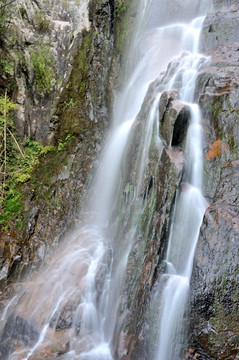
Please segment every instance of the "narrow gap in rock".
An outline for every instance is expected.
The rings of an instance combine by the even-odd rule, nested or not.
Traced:
[[[190,115],[189,111],[185,109],[183,109],[179,114],[175,122],[174,126],[172,139],[171,144],[173,146],[178,146],[182,145],[183,141],[185,137]]]

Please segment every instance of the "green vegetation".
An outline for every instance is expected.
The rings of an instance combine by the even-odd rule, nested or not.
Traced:
[[[33,65],[35,76],[35,84],[36,88],[39,93],[48,94],[49,94],[52,88],[53,84],[55,80],[55,74],[53,64],[53,60],[52,56],[50,52],[50,47],[46,45],[38,45],[35,51],[31,51],[31,60]]]
[[[7,225],[7,223],[12,217],[14,215],[19,212],[23,209],[23,205],[24,197],[19,191],[20,185],[26,182],[30,179],[32,175],[34,170],[39,163],[39,158],[46,155],[48,153],[56,149],[52,146],[44,146],[38,142],[34,141],[30,139],[27,139],[25,146],[21,146],[21,149],[23,156],[20,156],[20,151],[12,146],[11,151],[8,155],[7,160],[7,170],[5,182],[4,187],[2,183],[2,190],[0,198],[0,225]]]
[[[23,209],[23,203],[20,198],[21,198],[21,194],[17,191],[12,191],[14,190],[10,191],[9,191],[5,199],[4,204],[3,206],[2,204],[1,210],[4,210],[4,213],[0,213],[0,224],[3,225],[9,220],[11,219],[13,215],[19,212]],[[5,230],[7,227],[8,226],[5,226]]]
[[[53,146],[44,146],[37,142],[30,139],[27,139],[24,145],[19,142],[14,134],[13,119],[13,112],[18,107],[6,96],[0,96],[0,175],[1,188],[0,197],[0,224],[5,225],[12,217],[15,214],[22,210],[23,206],[23,199],[19,191],[19,185],[28,181],[31,177],[33,170],[39,162],[39,157],[44,156],[50,151],[54,151]]]
[[[64,141],[60,140],[58,146],[57,150],[60,151],[64,150],[64,149],[71,139],[75,137],[73,136],[72,136],[69,134],[68,134],[65,139]]]
[[[125,0],[118,0],[116,6],[116,16],[119,17],[125,12],[127,8]]]
[[[10,61],[10,62],[5,59],[0,59],[0,72],[1,72],[7,75],[13,75],[14,71],[14,65],[13,61]]]

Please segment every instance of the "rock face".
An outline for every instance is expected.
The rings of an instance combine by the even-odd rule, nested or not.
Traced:
[[[61,82],[61,86],[52,88],[50,94],[43,95],[33,89],[31,95],[39,100],[30,110],[26,105],[28,99],[24,97],[24,106],[19,108],[25,114],[22,120],[23,128],[18,130],[21,135],[28,134],[43,142],[50,135],[51,142],[55,145],[55,151],[41,158],[39,163],[31,177],[31,181],[24,184],[19,188],[23,210],[14,216],[7,232],[1,231],[1,280],[10,280],[13,275],[20,276],[24,274],[29,265],[38,266],[46,256],[50,248],[54,248],[63,236],[66,229],[78,223],[79,210],[85,190],[92,176],[92,171],[103,140],[108,123],[111,110],[112,90],[112,84],[109,78],[109,71],[112,65],[114,25],[114,7],[112,1],[91,1],[88,12],[83,13],[87,2],[80,2],[84,8],[78,8],[74,1],[68,4],[75,15],[70,17],[74,23],[70,24],[67,11],[62,10],[62,4],[55,5],[51,8],[54,19],[58,16],[63,16],[65,20],[64,24],[57,20],[53,20],[46,13],[46,17],[50,22],[51,32],[42,35],[44,39],[54,35],[57,39],[55,46],[63,47],[68,56],[61,56],[58,52],[59,60],[55,60],[60,74],[66,76]],[[27,126],[25,116],[29,117],[44,134],[25,131]],[[35,105],[39,119],[26,115],[28,110],[32,112]],[[61,38],[70,36],[71,28],[75,40],[71,43]],[[48,101],[47,109],[48,113],[43,113],[43,101]],[[28,32],[28,27],[33,30],[34,26],[30,24],[23,32]],[[56,32],[53,26],[64,26]],[[27,44],[23,51],[30,51]],[[17,117],[17,127],[21,125]],[[54,101],[55,106],[48,107]],[[34,78],[31,86],[35,87]],[[20,73],[21,78],[27,75]],[[64,47],[66,41],[68,45]]]
[[[232,353],[235,359],[239,357],[238,343],[238,323],[239,319],[238,314],[239,309],[238,296],[238,283],[239,279],[238,266],[238,262],[239,248],[238,244],[239,236],[239,201],[238,197],[239,185],[238,180],[239,160],[234,160],[226,163],[222,169],[220,178],[214,198],[214,202],[207,209],[201,229],[195,261],[194,271],[192,281],[192,313],[193,339],[214,359],[231,359]]]
[[[220,174],[221,168],[226,161],[238,158],[239,151],[238,148],[238,83],[238,62],[239,56],[238,47],[238,43],[234,42],[230,42],[222,45],[208,52],[210,59],[207,66],[202,70],[198,77],[196,93],[199,98],[200,105],[205,124],[204,129],[205,174],[204,172],[205,186],[205,195],[211,199],[213,198]]]
[[[236,6],[210,15],[206,19],[202,42],[203,46],[208,49],[209,62],[199,75],[197,83],[197,91],[204,121],[205,134],[204,138],[205,168],[204,180],[205,184],[205,196],[210,200],[211,204],[207,210],[201,228],[195,259],[192,281],[191,310],[191,343],[204,350],[211,359],[226,360],[239,358],[238,341],[238,285],[239,279],[238,275],[239,231],[239,202],[238,198],[239,186],[238,180],[239,152],[238,146],[239,142],[239,85],[238,81],[239,71],[239,46],[238,39],[235,35],[238,31],[239,8]]]
[[[239,24],[238,7],[236,4],[228,9],[221,10],[215,13],[211,13],[207,16],[203,26],[202,32],[201,49],[204,52],[210,49],[212,49],[226,43],[231,42],[238,41],[238,32]]]
[[[10,49],[11,56],[15,63],[15,73],[16,89],[14,93],[15,102],[19,105],[16,114],[16,129],[19,135],[22,139],[27,136],[44,143],[50,143],[52,139],[54,129],[50,125],[50,121],[53,115],[58,97],[70,74],[77,46],[80,40],[83,29],[90,30],[90,24],[88,10],[88,0],[84,0],[79,3],[75,1],[54,3],[54,1],[42,2],[33,2],[23,1],[15,6],[13,11],[9,9],[11,16],[11,25],[8,31],[9,37],[9,41],[17,45]]]
[[[151,112],[155,94],[161,85],[161,76],[149,88],[131,134],[132,138],[130,142],[132,145],[127,156],[129,172],[124,181],[128,184],[125,190],[126,203],[122,200],[123,214],[127,214],[127,221],[120,223],[119,237],[123,243],[129,235],[128,231],[134,220],[133,215],[130,211],[136,206],[142,206],[142,211],[138,226],[134,234],[133,247],[129,256],[125,283],[119,308],[117,324],[112,345],[114,352],[115,359],[122,359],[126,360],[133,359],[150,359],[154,352],[154,344],[155,324],[149,311],[149,301],[153,299],[154,295],[159,288],[158,278],[163,272],[166,265],[162,262],[165,254],[170,225],[169,220],[177,189],[181,179],[184,159],[183,152],[187,125],[187,121],[183,122],[181,130],[180,142],[170,146],[177,125],[178,119],[185,108],[177,99],[178,95],[177,91],[162,93],[160,108],[163,102],[165,104],[164,111],[160,111],[157,119],[162,131],[162,143],[158,144],[155,140],[156,134],[152,135],[154,145],[150,145],[150,154],[148,159],[144,159],[144,176],[141,183],[139,170],[143,152],[142,146],[147,147],[147,144],[140,144],[139,140],[142,133],[146,132],[146,124]],[[136,205],[132,201],[134,191],[139,191],[142,202]],[[155,310],[159,304],[155,304]],[[169,125],[164,127],[165,122]]]

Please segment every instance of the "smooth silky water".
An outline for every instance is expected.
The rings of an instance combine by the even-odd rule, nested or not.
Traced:
[[[202,176],[203,170],[202,147],[202,132],[200,111],[198,105],[193,103],[195,82],[198,69],[208,59],[198,52],[200,32],[204,17],[195,18],[189,25],[183,25],[184,30],[182,43],[185,43],[185,50],[188,50],[180,58],[173,61],[171,65],[176,61],[177,63],[176,70],[169,83],[169,89],[180,88],[180,100],[189,107],[191,116],[187,134],[184,155],[184,165],[183,176],[180,188],[177,193],[171,224],[170,234],[165,262],[167,266],[166,272],[162,277],[161,283],[163,287],[161,298],[161,308],[159,318],[159,342],[158,349],[155,356],[155,360],[174,360],[182,358],[182,350],[185,349],[184,324],[185,307],[187,302],[189,292],[191,275],[195,250],[201,224],[205,210],[208,205],[202,194]]]
[[[177,346],[177,333],[181,331],[182,323],[188,291],[194,253],[200,225],[206,205],[201,193],[202,171],[201,136],[200,113],[197,105],[192,103],[194,86],[197,70],[206,58],[197,52],[203,16],[193,19],[196,15],[206,14],[204,1],[190,1],[191,4],[175,5],[175,1],[157,0],[140,0],[139,11],[126,70],[128,80],[115,96],[112,126],[100,158],[100,163],[83,208],[84,225],[71,234],[53,255],[48,258],[45,267],[33,281],[26,281],[21,292],[10,301],[1,317],[2,324],[8,321],[14,335],[14,327],[18,327],[19,336],[13,345],[13,350],[8,359],[32,359],[44,349],[55,341],[63,344],[68,338],[69,350],[60,358],[66,360],[112,360],[112,340],[118,326],[117,313],[125,277],[129,254],[134,244],[134,236],[144,209],[142,193],[149,156],[149,152],[153,145],[157,150],[157,155],[159,159],[164,146],[159,133],[158,116],[158,106],[162,91],[180,87],[181,101],[187,103],[191,110],[191,119],[186,142],[183,182],[177,195],[166,260],[168,266],[159,317],[159,345],[155,360],[174,360],[179,356],[174,350]],[[137,118],[150,83],[161,76],[171,61],[172,70],[167,82],[151,91],[150,110],[143,121],[140,142],[140,153],[137,157],[137,169],[132,176],[134,185],[132,191],[126,192],[125,176],[128,161],[126,154],[130,154],[131,140],[137,128]],[[64,320],[61,315],[67,311],[71,314],[68,326],[61,338],[57,338],[61,332],[56,331]],[[126,203],[130,199],[130,206],[123,216],[120,201],[124,191]],[[127,231],[123,234],[120,228],[124,216],[127,222]],[[26,321],[19,327],[19,319]],[[9,329],[9,339],[13,335]]]

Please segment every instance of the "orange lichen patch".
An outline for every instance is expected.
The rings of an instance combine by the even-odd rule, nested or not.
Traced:
[[[227,153],[225,152],[229,151],[229,145],[225,143],[219,138],[219,139],[214,142],[213,143],[209,148],[209,149],[205,157],[206,162],[208,160],[209,160],[213,159],[217,157],[223,153]]]

